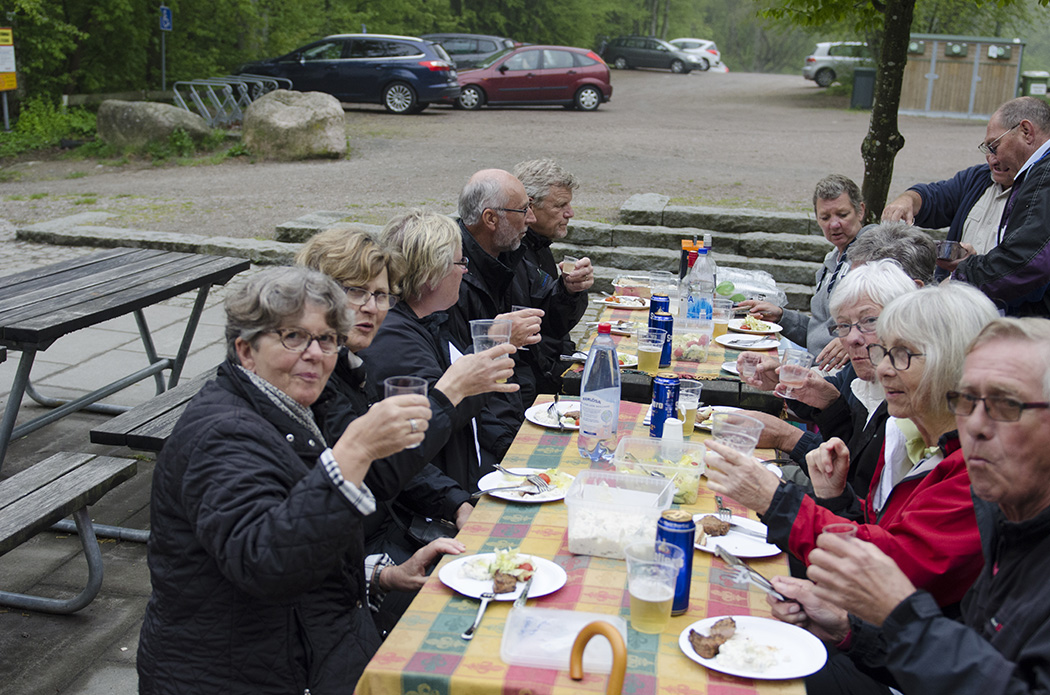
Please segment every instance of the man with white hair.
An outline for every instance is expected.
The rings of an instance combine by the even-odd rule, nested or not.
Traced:
[[[984,568],[962,601],[959,621],[945,616],[927,592],[917,590],[891,559],[870,543],[823,534],[810,557],[809,580],[773,577],[775,588],[794,602],[774,602],[774,612],[781,620],[803,626],[844,650],[858,663],[887,669],[903,692],[929,695],[967,693],[1043,693],[1050,687],[1050,538],[1050,321],[1039,318],[1000,318],[988,324],[970,345],[958,390],[946,393],[949,408],[955,415],[971,485],[985,560]]]

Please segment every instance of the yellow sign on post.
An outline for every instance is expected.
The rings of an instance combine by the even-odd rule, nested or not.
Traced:
[[[15,54],[13,43],[13,32],[11,28],[0,28],[0,91],[7,91],[17,89],[16,73]]]

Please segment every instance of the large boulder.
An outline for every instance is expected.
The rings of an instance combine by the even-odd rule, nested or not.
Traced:
[[[139,148],[156,141],[167,141],[171,134],[178,129],[185,131],[194,141],[198,143],[211,133],[206,121],[198,115],[171,105],[154,102],[131,102],[115,100],[106,100],[100,105],[97,115],[97,130],[100,137],[108,144],[124,148]]]
[[[313,158],[342,158],[347,152],[345,117],[339,101],[331,95],[318,92],[303,93],[285,90],[276,90],[265,95],[252,103],[245,111],[242,127],[244,142],[254,155],[268,159],[295,160]]]

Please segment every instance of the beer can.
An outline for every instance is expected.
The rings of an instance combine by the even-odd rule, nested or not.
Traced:
[[[668,312],[664,311],[656,314],[651,317],[649,323],[649,327],[665,330],[666,334],[666,338],[660,358],[659,367],[666,368],[671,366],[673,323],[673,318]]]
[[[662,438],[665,419],[677,417],[677,405],[679,389],[679,377],[672,372],[660,372],[652,380],[653,395],[649,431],[651,437]]]
[[[655,327],[652,322],[655,315],[660,312],[670,313],[670,299],[668,295],[660,294],[653,294],[650,299],[649,316],[649,327]]]
[[[671,615],[681,615],[688,610],[689,604],[696,525],[690,512],[680,509],[671,509],[663,512],[658,522],[656,540],[665,542],[682,549],[684,553],[684,562],[678,573]]]

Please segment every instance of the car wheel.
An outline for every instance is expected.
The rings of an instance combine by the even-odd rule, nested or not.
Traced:
[[[621,70],[628,69],[629,67],[627,60],[621,56],[616,58],[613,64],[615,68]]]
[[[475,85],[467,85],[461,89],[461,93],[456,102],[457,106],[463,109],[470,110],[477,110],[485,103],[485,96],[482,90]]]
[[[688,72],[684,62],[676,59],[670,63],[670,69],[672,73],[684,73]]]
[[[828,68],[823,68],[817,72],[815,76],[815,81],[817,85],[823,88],[830,87],[835,80],[836,75],[835,75],[834,71]]]
[[[699,62],[698,67],[700,71],[708,71],[710,68],[710,62],[705,58],[701,58]]]
[[[576,108],[582,111],[592,111],[597,110],[602,101],[602,96],[599,89],[591,85],[587,85],[582,87],[576,92],[575,99]]]
[[[398,114],[408,114],[416,112],[418,108],[416,95],[413,89],[409,85],[402,82],[396,82],[389,85],[384,89],[383,96],[383,103],[387,111]]]

